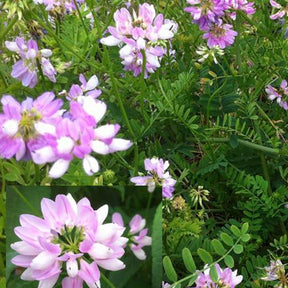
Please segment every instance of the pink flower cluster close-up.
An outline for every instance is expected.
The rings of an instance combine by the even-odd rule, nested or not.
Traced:
[[[171,198],[173,193],[175,189],[176,180],[172,178],[167,170],[169,166],[169,162],[162,159],[158,159],[156,156],[151,159],[145,159],[144,163],[145,169],[149,174],[146,176],[139,176],[133,177],[129,180],[137,186],[147,186],[149,192],[153,192],[156,186],[158,185],[162,186],[162,196],[166,198]]]
[[[128,9],[124,8],[117,10],[114,14],[114,18],[116,26],[117,27],[109,26],[107,31],[110,35],[101,39],[102,44],[110,46],[120,46],[121,48],[119,52],[125,70],[133,71],[135,77],[142,73],[142,66],[145,64],[144,74],[146,79],[148,77],[148,73],[154,73],[156,69],[160,67],[160,62],[164,55],[167,54],[167,41],[171,40],[176,32],[178,27],[176,23],[168,19],[164,19],[164,15],[160,14],[156,15],[156,12],[154,6],[147,3],[139,5],[138,13],[134,10],[130,13]]]
[[[185,10],[185,11],[190,13],[194,23],[199,26],[200,30],[204,31],[203,39],[207,39],[207,45],[210,49],[215,46],[219,46],[222,50],[223,49],[233,44],[238,33],[233,29],[233,25],[229,24],[226,19],[235,20],[237,16],[237,11],[240,10],[244,13],[248,15],[255,13],[254,3],[246,0],[186,0],[189,5]]]
[[[68,110],[62,109],[63,103],[61,99],[54,100],[55,96],[53,92],[46,92],[41,95],[35,100],[29,97],[21,103],[17,102],[11,95],[3,95],[1,102],[3,106],[3,113],[0,114],[0,157],[10,159],[15,155],[17,160],[26,159],[24,160],[32,159],[34,163],[39,164],[54,163],[49,172],[49,176],[53,178],[59,178],[68,170],[70,163],[74,157],[82,160],[84,171],[89,175],[96,173],[99,169],[98,161],[90,154],[94,152],[98,154],[104,155],[128,149],[132,145],[131,141],[115,137],[120,128],[120,124],[107,124],[100,126],[98,124],[106,113],[107,107],[105,103],[96,98],[102,93],[96,87],[99,81],[95,75],[90,78],[88,82],[82,74],[79,78],[82,85],[73,85],[67,95],[69,106]]]
[[[115,223],[104,223],[108,213],[108,205],[104,205],[96,210],[93,209],[88,199],[84,198],[77,203],[70,194],[66,195],[61,194],[56,197],[55,201],[45,198],[41,199],[41,209],[43,218],[38,217],[28,214],[24,214],[20,216],[20,225],[14,229],[15,233],[21,240],[12,244],[11,247],[20,254],[11,259],[12,263],[25,269],[21,276],[21,279],[30,281],[35,280],[39,281],[39,287],[45,288],[49,288],[53,287],[62,273],[67,275],[62,281],[62,288],[69,288],[74,287],[81,288],[84,281],[91,288],[100,288],[100,274],[99,267],[112,271],[117,271],[125,268],[125,264],[119,259],[125,254],[124,247],[128,240],[123,234],[125,228]]]

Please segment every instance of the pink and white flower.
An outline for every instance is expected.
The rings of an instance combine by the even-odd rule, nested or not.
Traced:
[[[155,189],[156,185],[162,186],[162,196],[167,198],[171,198],[174,191],[175,190],[174,185],[176,184],[176,180],[172,178],[168,171],[166,172],[169,166],[169,162],[167,161],[164,162],[163,159],[159,159],[155,157],[151,159],[145,159],[144,163],[146,172],[147,170],[149,175],[145,176],[139,176],[133,177],[129,180],[138,186],[148,186],[148,191],[152,193]]]
[[[209,274],[210,270],[211,269],[206,266],[206,270],[204,266],[204,272],[199,273],[195,283],[196,283],[196,287],[194,288],[213,287],[226,287],[235,288],[238,284],[242,282],[243,278],[242,274],[237,276],[237,270],[233,271],[229,268],[224,268],[226,269],[222,270],[219,264],[215,264],[216,269],[218,276],[218,278],[216,282],[213,281]]]
[[[134,72],[134,76],[138,76],[141,72],[144,61],[142,51],[145,55],[145,76],[147,79],[149,73],[153,73],[160,65],[161,58],[167,53],[166,43],[172,39],[177,30],[177,24],[169,19],[165,19],[161,13],[157,15],[154,6],[147,3],[139,5],[138,13],[133,9],[132,14],[125,8],[121,8],[114,13],[114,19],[117,27],[109,26],[108,28],[109,36],[103,37],[100,41],[103,45],[114,46],[119,45],[121,48],[119,53],[125,70],[130,70]]]
[[[62,288],[81,287],[84,280],[89,287],[100,288],[100,274],[99,267],[112,271],[117,271],[125,268],[125,264],[119,259],[125,254],[123,247],[129,239],[122,236],[125,229],[115,223],[111,223],[103,224],[108,214],[108,205],[105,205],[96,210],[93,209],[88,199],[84,198],[77,203],[70,194],[66,195],[57,195],[55,201],[45,198],[41,199],[41,207],[43,218],[38,217],[28,214],[24,214],[20,216],[20,225],[14,229],[15,234],[22,240],[14,243],[10,247],[20,254],[16,256],[10,261],[15,265],[26,268],[22,274],[20,279],[29,281],[34,280],[39,281],[39,287],[52,288],[55,284],[63,271],[67,272],[67,277],[62,280]]]
[[[282,7],[282,5],[281,5],[275,1],[274,0],[270,0],[270,2],[271,6],[277,9],[279,9],[279,11],[275,13],[270,16],[270,19],[275,20],[281,18],[283,18],[285,15],[288,16],[288,7]]]
[[[269,100],[274,101],[275,99],[279,106],[286,110],[288,110],[288,106],[287,102],[283,100],[283,98],[288,96],[288,89],[287,82],[286,80],[282,80],[280,85],[280,89],[278,90],[272,86],[270,85],[268,85],[265,89],[265,90],[268,95],[268,99],[271,99]]]
[[[37,62],[41,68],[44,75],[48,77],[51,82],[56,82],[56,77],[55,79],[56,71],[52,65],[48,58],[52,55],[52,51],[49,49],[43,49],[39,50],[38,47],[37,42],[31,39],[26,42],[23,38],[17,37],[15,41],[5,41],[5,47],[11,51],[15,52],[22,58],[13,65],[11,76],[21,81],[23,86],[33,88],[37,84],[38,80],[38,69]]]
[[[147,236],[148,232],[148,228],[144,228],[146,224],[146,220],[139,215],[137,214],[130,220],[129,225],[130,229],[127,236],[129,238],[129,242],[127,244],[130,248],[134,255],[140,260],[145,260],[146,258],[146,254],[144,250],[143,251],[143,247],[147,246],[151,246],[152,242],[152,238],[149,236]],[[124,224],[123,219],[120,213],[117,212],[112,215],[112,219],[113,223],[116,223],[124,228]]]
[[[211,48],[215,46],[218,46],[222,49],[226,48],[234,43],[235,38],[238,34],[237,32],[231,29],[233,25],[227,24],[223,24],[223,22],[219,20],[219,22],[212,25],[203,36],[204,39],[207,39],[207,45],[210,49]]]

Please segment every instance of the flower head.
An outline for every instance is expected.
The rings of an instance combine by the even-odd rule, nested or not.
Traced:
[[[204,39],[207,39],[207,46],[210,48],[216,46],[220,47],[222,49],[227,48],[225,47],[229,46],[234,43],[235,38],[238,34],[237,32],[231,29],[233,25],[227,24],[223,24],[222,21],[217,22],[219,23],[214,23],[207,31],[203,36]]]
[[[160,65],[161,58],[167,53],[167,41],[171,41],[177,30],[177,24],[169,19],[165,19],[161,13],[157,15],[154,6],[147,3],[139,5],[138,13],[133,9],[132,14],[125,8],[121,8],[114,13],[114,19],[117,27],[109,26],[108,28],[109,36],[104,37],[100,40],[102,44],[110,46],[118,45],[122,47],[119,52],[125,70],[129,70],[134,72],[134,76],[138,76],[142,70],[143,63],[145,63],[145,76],[147,79],[149,73],[153,73]]]
[[[5,41],[5,47],[11,51],[15,52],[22,58],[13,65],[11,76],[21,81],[23,86],[33,88],[37,84],[38,78],[38,66],[40,66],[42,70],[44,75],[48,77],[51,82],[56,82],[56,77],[55,79],[56,71],[52,65],[48,58],[52,55],[52,51],[48,49],[43,49],[39,50],[38,47],[37,42],[31,39],[26,42],[23,38],[17,37],[15,41]]]
[[[105,205],[96,210],[93,209],[88,199],[84,198],[77,203],[70,194],[66,195],[57,195],[55,201],[45,198],[41,199],[41,207],[43,218],[38,217],[28,214],[24,214],[20,216],[20,225],[14,229],[15,234],[22,240],[11,245],[12,249],[19,253],[10,261],[15,265],[26,268],[21,277],[22,280],[35,280],[39,281],[39,287],[53,287],[62,272],[68,275],[62,282],[62,287],[81,287],[84,280],[89,287],[100,287],[100,274],[99,267],[109,270],[114,271],[120,270],[125,268],[124,263],[119,259],[124,255],[124,251],[123,247],[128,239],[122,236],[125,229],[115,223],[104,223],[108,213],[108,206]]]
[[[130,248],[134,255],[140,260],[145,260],[146,258],[146,254],[144,250],[143,251],[143,247],[152,245],[152,238],[149,236],[147,236],[148,232],[148,228],[144,228],[146,224],[146,220],[139,215],[137,214],[130,220],[129,225],[130,229],[127,236],[129,238],[129,242],[127,244]],[[123,219],[120,213],[114,213],[112,216],[112,221],[123,227],[124,227]]]
[[[138,186],[148,186],[148,191],[152,193],[155,189],[156,185],[162,185],[162,195],[167,198],[171,198],[174,191],[174,185],[176,184],[176,180],[172,178],[168,171],[166,172],[169,166],[169,162],[167,161],[164,162],[163,159],[159,159],[155,157],[151,159],[145,159],[144,163],[145,169],[149,174],[146,176],[141,176],[133,177],[129,180],[134,183]]]
[[[281,278],[281,275],[285,274],[285,269],[280,259],[275,260],[277,261],[271,260],[270,262],[270,266],[264,267],[266,274],[265,276],[261,278],[264,281],[273,281]]]
[[[276,99],[276,101],[279,105],[281,107],[285,109],[286,110],[288,110],[288,105],[286,101],[283,101],[283,98],[288,96],[288,90],[287,81],[283,79],[280,85],[280,89],[278,90],[272,86],[270,85],[268,85],[265,89],[265,90],[268,95],[268,99],[269,99],[272,101]]]
[[[210,268],[204,267],[205,271],[198,274],[198,278],[196,280],[196,286],[195,288],[211,287],[215,288],[226,287],[235,288],[238,284],[242,282],[243,278],[242,274],[237,276],[237,270],[233,271],[229,268],[224,268],[226,269],[222,270],[219,264],[215,264],[215,266],[217,273],[218,277],[216,282],[214,282],[211,278],[209,274],[210,270]]]
[[[274,20],[276,19],[283,18],[285,15],[288,16],[288,7],[282,7],[280,4],[273,0],[270,0],[270,2],[271,6],[277,9],[279,9],[279,11],[275,13],[270,16],[270,19]]]
[[[61,99],[54,100],[55,96],[53,92],[45,92],[35,100],[29,97],[21,103],[17,102],[11,95],[4,95],[1,100],[3,107],[3,114],[0,114],[0,157],[3,158],[9,159],[16,155],[16,159],[20,161],[25,155],[28,160],[31,156],[30,145],[37,139],[48,132],[54,132],[55,129],[54,125],[60,120],[59,110],[63,103]]]
[[[227,7],[227,4],[222,0],[187,0],[188,4],[192,5],[189,7],[185,8],[185,11],[190,13],[193,19],[193,22],[199,25],[200,29],[202,30],[206,30],[211,24],[216,22],[219,18],[223,16],[225,11]]]

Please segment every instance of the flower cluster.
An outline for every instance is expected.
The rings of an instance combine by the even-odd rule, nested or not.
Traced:
[[[236,19],[236,11],[241,10],[248,14],[253,14],[255,11],[253,2],[250,3],[245,0],[186,0],[191,6],[185,8],[185,11],[190,13],[193,19],[193,23],[197,24],[201,30],[205,32],[203,36],[204,39],[207,39],[207,46],[210,48],[215,46],[219,46],[222,50],[234,43],[235,38],[238,33],[232,29],[233,27],[231,24],[225,23],[225,19],[230,18],[234,20]]]
[[[143,247],[152,245],[152,238],[149,236],[147,236],[148,232],[148,228],[144,228],[146,224],[146,220],[141,217],[141,216],[137,214],[133,217],[129,223],[130,230],[129,231],[127,237],[130,240],[127,244],[130,248],[134,255],[140,260],[145,260],[146,258],[146,254],[144,250],[143,251]],[[125,227],[124,224],[121,214],[116,212],[112,216],[112,221],[122,227]]]
[[[148,191],[152,193],[155,189],[156,185],[162,186],[162,196],[167,198],[171,198],[174,190],[174,185],[176,184],[176,180],[172,178],[168,171],[164,172],[169,168],[169,162],[167,161],[164,162],[163,159],[159,159],[155,157],[151,159],[145,159],[144,163],[146,172],[147,170],[149,175],[145,176],[141,176],[133,177],[129,180],[138,186],[148,186]]]
[[[55,76],[57,72],[50,62],[48,58],[52,55],[52,51],[49,49],[43,49],[39,50],[38,47],[37,42],[31,39],[26,42],[22,37],[17,37],[15,41],[5,41],[5,45],[9,50],[17,53],[22,59],[18,61],[13,65],[11,76],[21,81],[23,86],[32,88],[36,85],[38,80],[37,75],[39,71],[38,67],[40,67],[44,75],[48,77],[51,82],[56,82]]]
[[[108,36],[101,39],[101,43],[110,46],[120,45],[121,47],[119,53],[125,70],[133,71],[135,76],[139,75],[142,70],[142,65],[145,65],[145,77],[148,77],[148,73],[153,73],[160,65],[160,61],[167,52],[167,40],[171,40],[177,30],[177,24],[169,19],[165,19],[161,13],[156,16],[156,14],[154,6],[147,3],[139,5],[138,15],[134,9],[131,16],[130,12],[126,8],[122,8],[114,13],[114,19],[117,27],[108,26],[108,31],[111,35]]]
[[[98,124],[105,114],[107,108],[105,103],[96,98],[102,93],[96,88],[98,81],[97,76],[92,76],[87,83],[83,75],[80,75],[81,86],[73,84],[67,96],[69,100],[69,110],[62,110],[63,100],[54,100],[55,96],[52,92],[46,92],[33,101],[30,97],[20,104],[12,96],[6,95],[1,100],[3,107],[3,114],[0,114],[0,157],[8,159],[16,155],[16,160],[25,159],[32,159],[37,164],[44,164],[54,162],[49,172],[49,176],[53,178],[59,178],[68,170],[70,162],[76,157],[83,160],[83,168],[88,175],[91,175],[99,170],[99,166],[98,162],[94,157],[90,155],[93,152],[104,155],[118,151],[122,151],[127,149],[133,144],[128,140],[121,139],[115,137],[120,128],[120,124],[107,124],[99,127]]]
[[[225,268],[223,271],[219,265],[220,264],[215,264],[215,267],[217,272],[218,278],[216,282],[214,282],[211,278],[209,274],[210,270],[210,268],[206,268],[203,273],[199,273],[197,278],[196,281],[196,287],[194,288],[201,288],[206,287],[213,288],[228,287],[233,288],[237,285],[242,282],[243,278],[242,274],[237,276],[237,270],[233,271],[229,268]]]
[[[64,12],[68,11],[69,12],[77,9],[73,0],[32,0],[37,4],[43,4],[46,6],[46,10],[49,11],[53,10],[51,9],[55,9],[59,8],[63,10],[64,10]],[[75,2],[82,3],[85,1],[83,0],[78,0]]]
[[[272,101],[276,99],[276,101],[280,107],[281,107],[286,110],[288,110],[288,106],[287,102],[283,100],[283,98],[288,96],[288,92],[287,81],[283,79],[280,85],[280,89],[278,90],[270,85],[267,86],[265,90],[268,95],[268,98]]]
[[[270,16],[270,19],[274,20],[276,19],[283,18],[285,15],[288,16],[288,11],[287,7],[282,7],[280,4],[273,0],[270,0],[270,2],[271,6],[277,9],[278,9],[280,10]]]
[[[26,268],[22,274],[20,279],[30,281],[35,280],[39,281],[39,287],[53,287],[61,274],[67,275],[62,281],[62,287],[66,288],[75,287],[82,287],[84,280],[89,287],[100,288],[100,274],[99,267],[112,271],[117,271],[125,268],[125,264],[119,259],[123,256],[125,252],[123,248],[128,240],[128,239],[122,236],[125,229],[115,223],[104,223],[108,213],[108,205],[105,205],[94,211],[88,199],[84,198],[77,203],[70,194],[66,195],[57,195],[55,202],[49,199],[43,198],[41,202],[41,207],[43,218],[28,214],[24,214],[20,216],[20,225],[14,229],[15,234],[22,240],[11,245],[12,249],[21,254],[16,256],[11,260],[13,264]]]
[[[284,285],[288,283],[288,281],[287,277],[285,273],[285,268],[280,259],[275,260],[277,261],[271,260],[270,262],[270,266],[263,268],[265,269],[266,275],[260,279],[264,280],[262,281],[273,281],[278,280],[279,282],[279,284],[274,287],[287,287]]]

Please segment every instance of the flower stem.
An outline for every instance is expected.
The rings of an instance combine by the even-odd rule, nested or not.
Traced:
[[[107,49],[105,46],[103,47],[104,51],[105,60],[107,61],[109,74],[111,80],[112,88],[113,89],[117,99],[121,112],[129,132],[129,133],[133,140],[134,154],[134,174],[136,174],[138,170],[138,146],[136,141],[136,137],[129,120],[126,111],[120,94],[119,93],[117,86],[116,80],[113,74],[113,69],[112,71],[111,62],[108,53]]]
[[[2,42],[5,37],[13,27],[16,23],[18,20],[18,15],[16,15],[10,22],[7,26],[5,30],[0,34],[0,42]]]
[[[102,272],[101,274],[101,278],[105,281],[108,286],[112,288],[116,288],[116,286],[114,286],[114,285]]]
[[[146,54],[144,49],[141,50],[142,58],[142,64],[141,81],[141,97],[140,104],[142,115],[147,123],[149,120],[149,118],[146,111],[145,112],[144,102],[145,96],[144,96],[147,89],[145,81],[145,77],[146,63]]]
[[[81,13],[78,5],[76,0],[73,0],[74,4],[79,15],[80,19],[85,31],[87,38],[89,34],[87,27],[85,25],[82,14]]]
[[[22,200],[31,210],[35,215],[39,215],[40,216],[38,212],[33,206],[26,198],[19,190],[16,186],[11,187],[13,188],[13,189],[16,193]]]

